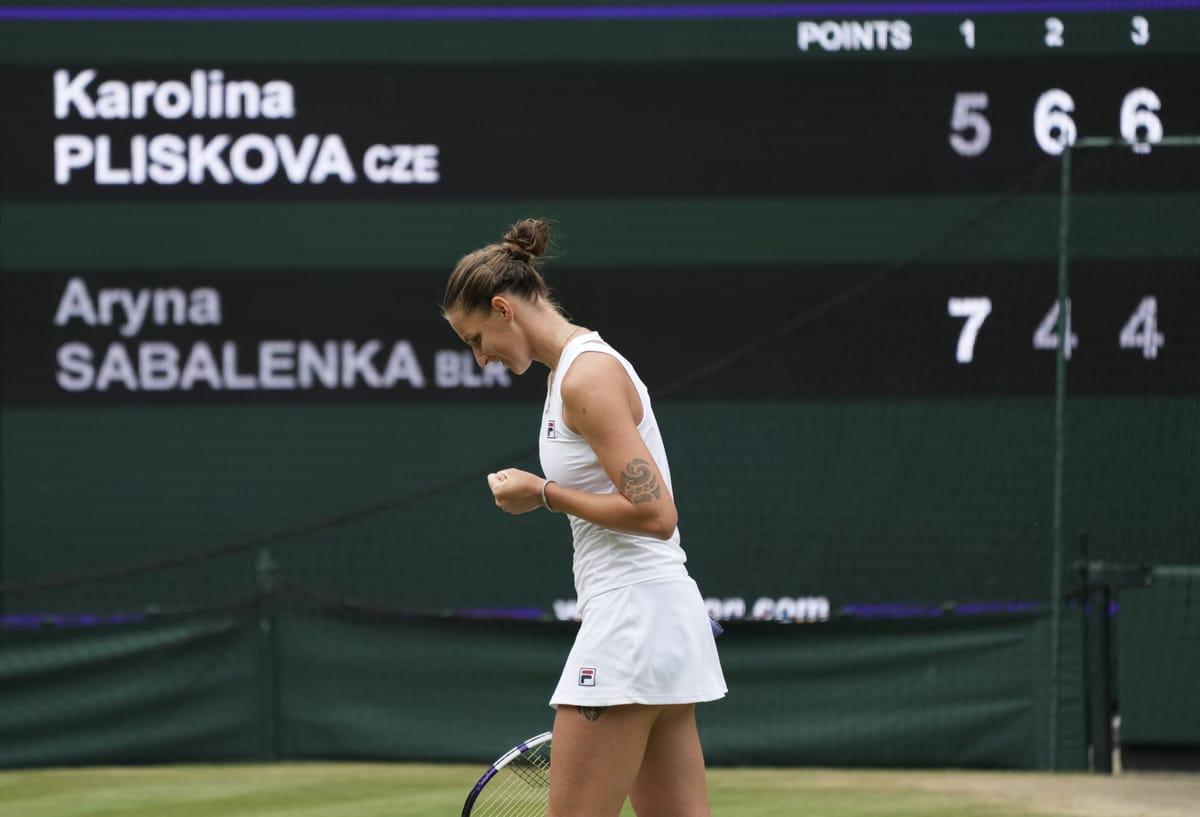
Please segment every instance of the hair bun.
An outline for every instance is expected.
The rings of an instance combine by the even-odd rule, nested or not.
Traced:
[[[513,224],[504,235],[503,244],[511,252],[532,259],[543,255],[548,245],[549,239],[549,228],[547,223],[541,219],[527,218]]]

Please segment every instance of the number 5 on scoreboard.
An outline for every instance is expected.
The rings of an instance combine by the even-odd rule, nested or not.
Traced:
[[[948,302],[948,315],[966,319],[959,336],[956,352],[957,363],[969,363],[973,360],[974,348],[980,328],[992,310],[992,301],[986,297],[951,297]]]
[[[951,131],[949,141],[953,149],[958,155],[969,158],[981,155],[989,147],[991,136],[991,125],[985,114],[988,106],[988,94],[983,92],[960,92],[955,95],[950,121]]]

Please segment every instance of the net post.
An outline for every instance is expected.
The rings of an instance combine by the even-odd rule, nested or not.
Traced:
[[[1153,568],[1146,563],[1132,564],[1114,563],[1088,560],[1085,540],[1085,556],[1075,565],[1081,576],[1082,591],[1081,598],[1086,612],[1086,694],[1088,729],[1092,755],[1091,769],[1095,773],[1112,774],[1114,770],[1113,754],[1115,747],[1112,720],[1112,706],[1119,696],[1114,694],[1118,679],[1113,678],[1112,616],[1119,613],[1114,606],[1121,590],[1150,587],[1153,581]]]

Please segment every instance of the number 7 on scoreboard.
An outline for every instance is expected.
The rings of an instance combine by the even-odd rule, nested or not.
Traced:
[[[970,363],[973,359],[974,347],[980,328],[992,310],[991,298],[985,297],[951,297],[948,302],[948,314],[953,317],[966,318],[958,340],[956,351],[956,359],[958,363]]]

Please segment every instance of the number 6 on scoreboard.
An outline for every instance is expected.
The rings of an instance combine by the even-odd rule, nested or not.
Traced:
[[[973,359],[974,347],[979,330],[992,310],[992,301],[986,297],[965,297],[961,298],[951,297],[948,303],[948,314],[953,317],[967,318],[960,333],[956,351],[956,360],[960,363],[970,363]]]

